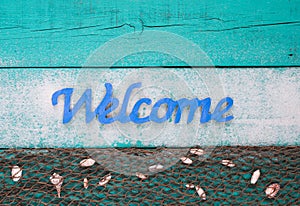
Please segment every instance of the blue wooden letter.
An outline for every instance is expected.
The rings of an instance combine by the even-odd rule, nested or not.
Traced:
[[[140,124],[150,121],[150,120],[149,116],[143,118],[139,118],[138,116],[138,112],[140,108],[140,106],[144,103],[148,105],[150,105],[152,101],[150,100],[152,99],[147,98],[143,98],[139,100],[135,103],[135,104],[130,115],[130,117],[131,121],[137,124]]]
[[[66,88],[55,92],[52,96],[52,104],[53,106],[57,105],[58,101],[57,101],[59,96],[61,95],[65,95],[64,104],[63,123],[64,124],[70,122],[73,117],[84,103],[85,103],[86,111],[86,123],[89,123],[95,116],[95,112],[92,112],[91,109],[91,89],[87,89],[80,98],[73,108],[72,110],[70,107],[71,101],[71,97],[73,92],[73,88]]]
[[[227,97],[220,100],[220,101],[217,105],[211,118],[218,122],[226,122],[231,120],[234,118],[231,114],[231,116],[223,117],[223,116],[233,105],[233,99],[229,97]],[[222,110],[221,111],[223,103],[227,103],[226,107]]]
[[[115,121],[115,118],[113,117],[108,118],[107,115],[118,107],[119,103],[119,100],[115,98],[112,97],[113,93],[112,85],[110,83],[106,83],[105,85],[106,89],[106,93],[103,99],[95,111],[98,116],[98,121],[103,124],[107,124],[111,123]],[[105,108],[111,103],[112,104],[109,108]]]
[[[127,108],[129,100],[131,93],[134,88],[139,88],[141,87],[141,83],[139,82],[140,83],[135,83],[129,86],[124,97],[123,103],[119,114],[115,119],[122,123],[125,123],[130,122],[130,117],[126,115]]]
[[[161,99],[155,103],[151,112],[150,116],[150,120],[159,123],[161,123],[169,119],[171,116],[174,110],[178,105],[179,104],[175,101],[169,98],[164,98],[162,99]],[[167,104],[167,110],[166,115],[160,118],[158,116],[158,111],[160,107],[163,104]]]

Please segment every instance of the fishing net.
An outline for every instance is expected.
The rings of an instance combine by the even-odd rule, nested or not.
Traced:
[[[171,166],[160,172],[150,174],[148,178],[143,180],[134,175],[124,174],[107,170],[107,164],[118,164],[118,161],[112,161],[113,154],[89,167],[79,167],[80,161],[91,156],[91,152],[84,149],[4,149],[0,150],[0,205],[9,205],[13,203],[17,205],[78,205],[97,205],[101,204],[112,205],[120,204],[135,205],[219,205],[233,204],[238,205],[300,205],[299,185],[300,181],[300,146],[280,147],[269,146],[265,147],[226,147],[215,147],[205,158],[189,153],[185,155],[194,162],[189,165],[185,164],[179,159]],[[166,148],[120,148],[114,150],[134,156],[145,156],[166,150]],[[61,189],[61,197],[58,198],[56,189],[49,179],[54,172],[63,177],[63,183]],[[277,182],[280,186],[280,190],[274,198],[268,198],[265,193],[266,186]],[[18,165],[22,170],[22,176],[18,182],[12,181],[11,170],[14,165]],[[206,194],[206,200],[202,200],[194,189],[187,188],[186,184],[200,185]],[[249,184],[253,171],[260,169],[261,174],[256,184]],[[112,177],[105,187],[99,185],[100,179],[109,173]],[[223,159],[231,160],[235,166],[229,167],[220,163]],[[110,149],[95,149],[95,152],[110,153]],[[84,177],[88,179],[88,188],[84,189],[83,182]],[[210,148],[202,148],[206,151]],[[167,151],[177,150],[174,148]]]

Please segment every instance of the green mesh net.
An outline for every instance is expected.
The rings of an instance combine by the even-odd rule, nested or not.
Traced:
[[[266,147],[216,147],[204,158],[189,153],[185,155],[194,162],[188,166],[178,159],[176,163],[162,171],[150,175],[147,179],[143,180],[134,175],[123,174],[109,170],[99,161],[89,167],[80,167],[79,162],[83,159],[90,157],[91,153],[84,149],[0,149],[0,205],[58,205],[97,205],[101,204],[108,205],[202,205],[300,205],[299,187],[300,183],[300,147],[279,147],[270,146]],[[151,155],[159,151],[165,150],[165,148],[125,148],[116,150],[135,156]],[[61,189],[61,197],[59,198],[55,187],[49,179],[54,172],[63,177],[63,183]],[[280,189],[274,198],[268,198],[265,193],[266,187],[274,182],[280,184]],[[14,165],[18,165],[22,170],[22,176],[19,181],[12,181],[11,170]],[[205,192],[207,200],[202,200],[194,189],[187,188],[186,184],[199,185]],[[253,171],[260,169],[261,174],[256,184],[249,184]],[[109,173],[112,177],[105,187],[99,185],[100,179]],[[230,167],[220,164],[223,159],[231,160],[235,166]],[[83,178],[88,178],[88,188],[84,189]],[[94,151],[107,152],[111,151],[107,149],[98,149]]]

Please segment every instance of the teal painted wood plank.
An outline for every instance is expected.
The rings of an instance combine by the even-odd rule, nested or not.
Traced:
[[[97,147],[120,146],[184,146],[197,144],[204,145],[299,145],[300,139],[300,112],[299,108],[300,102],[300,74],[298,68],[289,68],[265,68],[249,69],[245,68],[227,69],[203,69],[199,70],[191,69],[165,69],[164,74],[177,74],[180,78],[165,78],[160,69],[156,70],[164,77],[155,76],[147,81],[142,77],[147,70],[143,70],[139,74],[141,78],[137,78],[134,72],[141,71],[136,69],[35,69],[28,70],[20,69],[0,69],[0,92],[0,148],[23,147]],[[147,91],[152,85],[160,86],[162,81],[170,81],[174,85],[154,93],[157,97],[162,96],[177,99],[181,97],[191,98],[193,97],[204,98],[211,95],[214,106],[220,98],[227,96],[234,98],[234,105],[232,112],[235,118],[230,123],[222,124],[212,123],[200,125],[196,117],[191,125],[192,129],[187,130],[194,136],[188,142],[184,141],[188,133],[182,135],[180,141],[172,139],[175,134],[186,131],[171,127],[174,123],[169,122],[164,125],[158,124],[150,130],[150,134],[160,136],[152,139],[147,128],[130,123],[124,124],[114,123],[110,125],[101,125],[95,120],[90,124],[85,123],[84,108],[77,114],[75,120],[68,124],[62,124],[63,104],[63,98],[59,98],[59,104],[54,107],[51,103],[51,96],[57,90],[68,87],[80,90],[76,98],[84,91],[83,85],[93,89],[93,108],[96,108],[104,93],[104,82],[110,82],[115,89],[114,96],[122,100],[127,84],[134,83],[134,80],[142,82],[147,90],[141,90],[144,95],[150,97],[152,93]],[[197,72],[211,76],[218,76],[220,81],[212,84],[221,85],[220,90],[206,90],[209,84],[204,77],[197,76]],[[129,105],[131,109],[135,98],[140,90],[137,90],[133,95]],[[129,133],[141,130],[145,131],[141,133]],[[175,93],[182,90],[184,93]],[[152,108],[146,108],[145,112]]]
[[[132,32],[141,32],[151,30],[167,31],[180,35],[192,41],[201,47],[213,61],[214,65],[253,66],[251,65],[272,66],[284,65],[291,66],[300,64],[299,54],[300,36],[300,1],[278,0],[268,1],[264,0],[240,1],[227,0],[183,1],[156,1],[152,0],[144,1],[113,1],[109,0],[103,1],[92,0],[88,1],[55,0],[43,1],[30,0],[28,1],[1,1],[0,8],[0,66],[4,67],[9,66],[77,66],[83,65],[88,56],[97,48],[113,38]],[[154,55],[150,58],[123,62],[119,64],[126,65],[181,65],[183,62],[172,61],[164,62],[161,57]]]

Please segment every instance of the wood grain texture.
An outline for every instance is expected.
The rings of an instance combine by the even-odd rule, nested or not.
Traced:
[[[1,119],[0,126],[1,147],[93,147],[116,146],[158,146],[172,144],[172,134],[167,132],[160,140],[150,140],[151,144],[145,144],[142,137],[139,142],[137,137],[128,138],[110,125],[101,125],[95,120],[89,125],[85,124],[84,108],[81,109],[82,114],[77,114],[75,120],[66,125],[62,125],[63,99],[60,99],[59,104],[54,107],[51,103],[51,97],[54,92],[65,87],[77,88],[80,83],[77,76],[81,75],[82,80],[87,79],[94,86],[93,95],[97,91],[104,95],[104,82],[111,82],[115,86],[124,80],[134,69],[99,70],[95,69],[86,70],[76,69],[34,69],[30,70],[18,69],[2,69],[0,73],[1,78],[0,115]],[[214,102],[226,96],[231,96],[235,100],[232,112],[235,118],[232,122],[216,128],[198,124],[197,118],[192,121],[197,123],[198,132],[188,144],[193,145],[197,144],[204,145],[299,145],[300,139],[300,80],[300,76],[297,68],[267,69],[246,69],[220,69],[214,70],[208,69],[204,72],[210,75],[218,75],[225,94],[217,99],[213,98]],[[201,80],[196,78],[193,71],[181,69],[169,69],[180,76],[183,82],[187,81],[194,94],[190,97],[186,95],[185,98],[197,97],[202,98],[206,96],[204,92],[205,88]],[[126,89],[116,89],[114,94],[121,102]],[[124,127],[133,129],[137,125],[126,123]],[[101,95],[94,102],[94,108],[98,105]],[[100,135],[93,139],[88,139],[95,133]],[[212,135],[214,131],[221,132],[216,136]],[[153,85],[160,84],[153,79]],[[95,82],[91,82],[90,77],[94,77]],[[106,141],[108,136],[112,144]],[[168,126],[174,123],[167,123]]]
[[[218,0],[190,1],[171,0],[167,1],[143,0],[144,1],[128,0],[121,1],[105,0],[101,1],[95,0],[84,1],[80,0],[50,0],[46,1],[30,0],[26,1],[18,0],[7,1],[2,0],[0,4],[0,119],[0,147],[54,147],[117,146],[103,142],[87,145],[83,140],[89,134],[77,134],[78,130],[61,124],[61,106],[54,111],[49,99],[55,90],[76,85],[76,79],[81,67],[95,50],[111,39],[133,32],[138,34],[156,30],[177,34],[199,46],[219,69],[206,71],[219,75],[226,95],[234,97],[235,103],[234,111],[235,118],[233,122],[225,126],[225,133],[219,138],[206,138],[205,130],[201,130],[193,143],[207,145],[299,145],[300,139],[300,110],[300,78],[299,74],[300,58],[299,48],[300,44],[300,0],[251,0]],[[179,73],[185,73],[184,67],[177,70],[176,66],[185,66],[185,63],[175,58],[161,54],[152,54],[146,53],[141,55],[131,55],[116,63],[113,73],[122,77],[130,70],[122,67],[139,66],[174,66],[174,68],[164,68],[163,72],[175,70]],[[202,93],[199,83],[192,73],[187,72],[185,78],[195,89],[195,95]],[[128,142],[123,138],[115,141],[118,146],[148,146],[140,142]],[[100,76],[100,70],[87,69],[91,76]],[[165,142],[155,142],[151,146],[162,146]],[[168,44],[162,38],[161,45]],[[107,80],[100,78],[99,83]],[[94,66],[107,66],[99,64]],[[203,66],[199,64],[192,66]]]
[[[236,66],[274,66],[283,65],[287,66],[300,65],[299,53],[300,37],[300,0],[278,0],[268,1],[264,0],[238,1],[229,0],[191,1],[134,1],[130,0],[120,1],[107,0],[103,1],[92,0],[88,1],[55,0],[41,1],[34,0],[24,1],[19,0],[7,1],[2,0],[0,6],[0,66],[23,66],[27,67],[36,66],[81,66],[93,51],[108,40],[130,32],[142,32],[148,30],[155,30],[171,32],[182,36],[198,44],[208,55],[215,65]],[[163,62],[161,57],[154,58],[139,62],[130,62],[130,65],[136,64],[145,65],[181,65],[177,61]],[[129,65],[127,61],[122,65]]]

